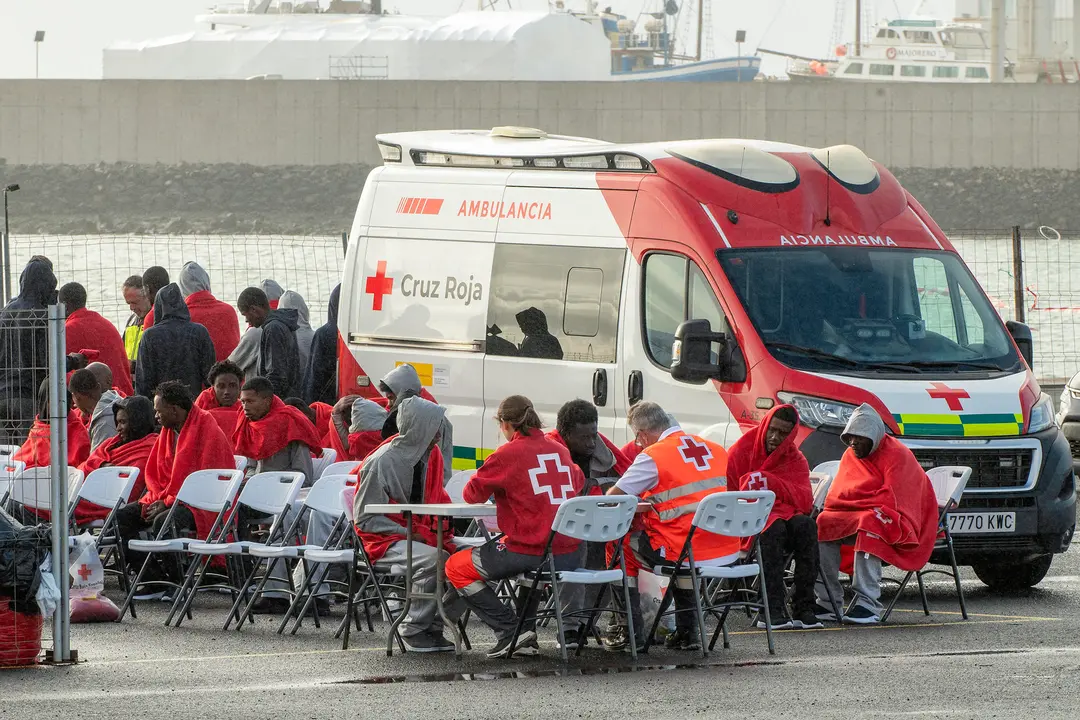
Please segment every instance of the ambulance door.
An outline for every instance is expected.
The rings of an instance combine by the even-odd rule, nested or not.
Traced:
[[[649,249],[639,261],[627,262],[619,363],[619,389],[628,408],[640,400],[655,401],[676,418],[684,429],[727,446],[740,436],[740,429],[720,394],[718,385],[711,381],[703,385],[693,385],[675,381],[670,374],[674,334],[679,324],[688,319],[708,319],[715,330],[729,331],[726,318],[698,258],[681,246],[647,240]],[[632,434],[623,421],[618,429],[620,438],[624,443],[632,440]]]
[[[464,198],[482,195],[501,197],[502,187],[479,187],[493,175],[461,170],[452,170],[454,182],[418,182],[419,171],[402,171],[391,178],[387,172],[380,179],[366,236],[357,244],[358,252],[352,282],[348,347],[362,369],[363,379],[375,388],[387,372],[404,363],[415,366],[423,387],[445,408],[454,430],[454,469],[476,469],[475,450],[481,447],[483,409],[483,345],[496,219],[459,214]],[[448,173],[424,171],[428,178],[451,177]]]

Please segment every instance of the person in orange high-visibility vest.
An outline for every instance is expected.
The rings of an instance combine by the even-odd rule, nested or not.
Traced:
[[[643,450],[608,493],[634,495],[653,505],[653,512],[643,516],[643,530],[630,533],[623,542],[628,575],[635,578],[641,569],[674,564],[683,549],[698,502],[710,494],[727,489],[726,471],[727,455],[724,447],[682,431],[674,419],[654,402],[639,402],[630,409],[627,419],[636,441]],[[674,592],[676,631],[665,640],[666,647],[684,650],[700,650],[692,590],[677,588]],[[740,553],[740,539],[698,531],[691,541],[695,562],[730,562]],[[644,638],[643,623],[638,623],[640,610],[636,595],[631,598],[635,615],[635,629],[643,628],[635,641],[641,648]]]

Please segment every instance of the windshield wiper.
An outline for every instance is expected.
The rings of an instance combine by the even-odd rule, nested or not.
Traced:
[[[912,361],[908,364],[919,368],[947,368],[962,367],[979,370],[1000,371],[1005,371],[999,366],[994,364],[974,361],[957,360],[953,361]]]
[[[864,366],[862,363],[814,348],[805,346],[780,342],[764,342],[765,347],[771,349],[777,349],[802,355],[847,367],[858,368]]]

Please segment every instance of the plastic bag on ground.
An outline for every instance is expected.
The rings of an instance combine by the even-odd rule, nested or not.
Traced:
[[[51,618],[56,610],[61,598],[60,590],[52,573],[52,558],[51,553],[46,556],[40,567],[40,581],[35,598],[43,618]]]
[[[638,588],[641,602],[642,618],[644,622],[646,631],[654,622],[662,600],[663,595],[669,584],[669,578],[659,576],[642,568],[638,576]],[[674,615],[666,615],[661,619],[657,634],[662,636],[675,630],[675,620]]]
[[[72,623],[114,622],[119,618],[119,610],[115,604],[104,595],[104,570],[94,538],[90,533],[84,533],[74,538],[75,548],[72,554],[76,559],[69,565],[69,571],[72,581],[69,597],[70,619]]]
[[[0,668],[24,666],[36,664],[41,653],[41,640],[43,621],[42,615],[17,612],[11,608],[11,598],[0,596]]]
[[[40,614],[35,599],[40,581],[40,566],[51,547],[51,531],[49,525],[25,526],[0,509],[0,596],[7,598],[13,605],[13,610],[21,613]]]

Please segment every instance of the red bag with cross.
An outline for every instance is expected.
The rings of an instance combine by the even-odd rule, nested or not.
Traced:
[[[119,610],[111,600],[104,596],[104,570],[93,536],[88,532],[74,538],[76,549],[74,553],[75,559],[69,566],[69,571],[72,581],[69,597],[70,619],[72,623],[114,622],[119,618]]]

